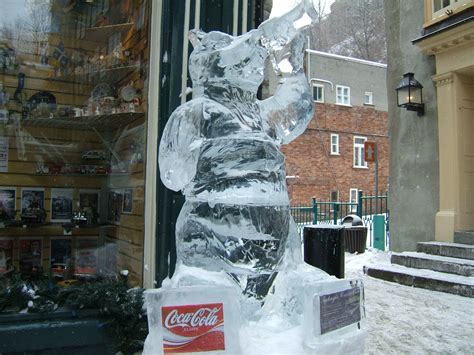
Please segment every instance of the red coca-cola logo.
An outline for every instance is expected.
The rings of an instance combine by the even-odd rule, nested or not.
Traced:
[[[192,305],[170,306],[162,307],[163,345],[165,353],[190,352],[200,352],[218,350],[225,350],[225,337],[224,328],[223,303],[216,303],[214,304],[204,304]]]

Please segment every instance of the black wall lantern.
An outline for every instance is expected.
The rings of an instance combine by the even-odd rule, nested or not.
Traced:
[[[423,87],[414,77],[414,73],[405,73],[400,83],[396,89],[397,93],[397,103],[398,107],[404,107],[410,111],[416,111],[419,117],[424,114],[424,105],[423,101],[422,92]]]

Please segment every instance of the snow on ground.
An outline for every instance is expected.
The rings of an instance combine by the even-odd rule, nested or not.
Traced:
[[[362,277],[365,287],[365,303],[368,335],[366,341],[365,354],[398,354],[402,353],[417,354],[439,353],[446,354],[474,354],[474,299],[433,291],[405,286],[369,277],[363,274],[363,266],[373,264],[389,264],[389,253],[373,250],[369,250],[359,255],[345,253],[346,278]]]
[[[372,264],[381,265],[389,265],[390,253],[370,249],[361,255],[345,253],[345,278],[362,278],[365,288],[365,300],[367,337],[365,343],[365,354],[474,354],[474,299],[433,291],[405,286],[369,277],[363,273],[363,266]],[[302,343],[302,326],[284,331],[278,330],[280,324],[275,320],[274,333],[267,329],[252,326],[244,328],[241,333],[242,355],[273,355],[306,354]]]

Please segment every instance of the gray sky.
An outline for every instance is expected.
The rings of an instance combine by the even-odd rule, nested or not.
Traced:
[[[0,0],[0,25],[5,23],[9,23],[14,22],[15,19],[20,16],[23,16],[25,12],[25,5],[27,0]]]
[[[287,12],[299,3],[302,1],[300,0],[273,0],[273,4],[272,11],[270,17],[279,16]],[[321,5],[325,7],[326,14],[330,12],[330,7],[335,0],[319,0],[321,1]],[[313,0],[313,4],[317,4],[318,0]]]

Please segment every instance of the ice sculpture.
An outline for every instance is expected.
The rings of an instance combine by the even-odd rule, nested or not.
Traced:
[[[178,107],[171,116],[163,132],[159,150],[159,163],[162,182],[170,189],[183,192],[186,201],[179,215],[176,228],[178,264],[201,268],[211,272],[224,271],[250,299],[264,300],[280,268],[290,236],[298,238],[290,213],[285,177],[284,158],[279,145],[288,143],[302,134],[313,115],[313,102],[310,89],[303,70],[303,54],[304,38],[299,28],[310,23],[315,9],[305,0],[286,15],[266,21],[257,29],[237,37],[218,32],[204,33],[196,30],[190,35],[194,48],[189,60],[189,69],[193,84],[194,99]],[[278,88],[271,98],[261,101],[257,99],[257,91],[264,78],[265,60],[271,59],[274,71],[280,76]]]

